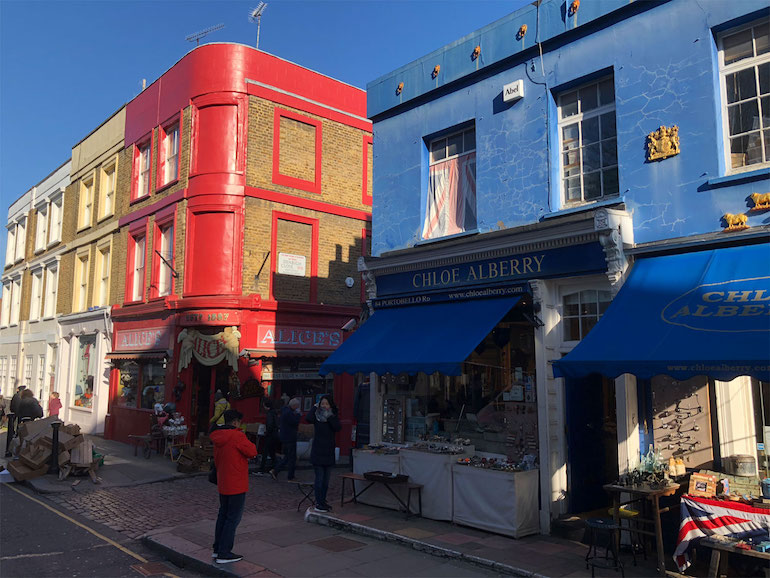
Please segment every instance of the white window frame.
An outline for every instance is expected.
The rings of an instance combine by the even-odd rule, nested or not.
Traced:
[[[63,202],[64,194],[62,193],[56,197],[51,199],[50,210],[50,221],[48,243],[48,247],[61,241],[63,210]]]
[[[14,222],[7,226],[8,233],[7,234],[7,241],[5,262],[7,265],[12,264],[15,260],[16,242],[16,223]]]
[[[39,320],[42,314],[43,284],[43,267],[39,267],[31,271],[31,281],[32,279],[29,319],[31,322]]]
[[[18,378],[18,358],[15,354],[10,357],[9,372],[9,376],[11,383],[11,392],[14,393],[17,386],[18,385],[16,381]]]
[[[139,159],[138,164],[138,172],[136,199],[142,198],[149,195],[151,187],[151,141],[139,147],[138,150]]]
[[[164,259],[173,266],[174,260],[174,221],[171,220],[159,226],[160,252]],[[161,297],[171,295],[174,289],[174,284],[171,267],[164,262],[163,259],[159,259],[158,284],[158,296]]]
[[[36,213],[36,222],[35,245],[34,249],[35,253],[41,252],[45,250],[47,243],[48,225],[49,207],[49,203],[47,202],[38,206]]]
[[[112,245],[111,238],[107,241],[97,245],[95,277],[95,282],[97,282],[98,290],[94,297],[94,304],[101,307],[109,305],[110,293],[110,284],[112,260]]]
[[[164,166],[164,176],[163,185],[167,184],[178,179],[179,163],[179,148],[180,126],[178,121],[169,127],[168,132],[165,131],[164,146],[165,155]],[[173,161],[173,172],[171,169]]]
[[[42,398],[46,388],[45,387],[46,379],[45,381],[46,359],[46,354],[39,354],[38,357],[37,378],[38,386],[38,391],[40,396],[39,400],[41,404],[45,402]]]
[[[558,122],[557,129],[558,133],[559,177],[558,183],[560,194],[559,198],[562,205],[571,207],[591,204],[611,198],[619,197],[620,192],[620,174],[618,161],[617,124],[617,112],[614,79],[613,74],[577,86],[560,92],[557,96],[557,116]],[[601,194],[597,197],[586,200],[585,195],[583,162],[582,164],[583,136],[582,131],[583,121],[593,118],[598,118],[612,111],[615,117],[615,148],[616,164],[618,175],[618,192],[604,194],[603,170],[614,165],[609,165],[590,172],[599,174],[600,189]],[[565,118],[562,117],[564,96],[575,93],[590,87],[598,88],[598,86],[608,80],[613,83],[613,100],[611,104],[599,105],[597,99],[597,108],[585,113],[580,110],[575,114]],[[563,128],[577,123],[578,131],[578,141],[576,149],[579,153],[579,174],[573,176],[580,176],[580,199],[568,200],[567,191],[564,185],[565,177]],[[601,155],[601,126],[597,144]]]
[[[20,275],[19,277],[13,278],[11,282],[11,307],[9,325],[13,326],[18,324],[20,319],[21,300],[22,288],[22,278]]]
[[[0,317],[0,326],[5,327],[10,325],[11,299],[13,284],[12,279],[7,279],[3,281],[2,288],[2,313]]]
[[[115,210],[115,205],[117,182],[118,157],[117,156],[103,165],[100,170],[100,179],[99,212],[98,221],[113,215]]]
[[[16,228],[15,251],[15,262],[19,262],[25,258],[26,232],[27,217],[23,217],[18,220]]]
[[[96,181],[96,177],[94,171],[88,176],[83,178],[80,182],[79,207],[78,214],[78,230],[82,230],[91,226],[93,219],[93,212],[94,194]]]
[[[53,318],[56,314],[56,304],[58,285],[58,270],[59,272],[58,262],[50,264],[46,267],[45,286],[45,293],[43,309],[43,313],[44,319]]]
[[[25,386],[32,391],[32,385],[33,367],[34,359],[33,355],[26,355],[23,370],[22,380]]]
[[[80,251],[76,254],[75,273],[73,284],[73,312],[79,312],[88,310],[88,297],[90,264],[90,246],[87,249]]]
[[[141,235],[137,235],[132,237],[134,245],[134,254],[133,252],[134,261],[132,265],[133,270],[132,277],[131,300],[135,302],[144,301],[144,289],[146,273],[146,262],[147,236],[144,231]]]
[[[770,116],[770,111],[764,113],[761,109],[761,98],[759,92],[759,75],[757,69],[755,77],[757,92],[756,96],[744,101],[757,100],[759,109],[758,116],[760,124],[759,136],[762,159],[766,156],[769,160],[733,168],[732,160],[727,97],[726,76],[750,68],[758,69],[760,65],[770,62],[770,52],[760,55],[756,55],[756,39],[752,34],[752,46],[755,55],[730,64],[725,66],[723,44],[726,37],[763,25],[770,26],[770,19],[764,18],[721,32],[717,37],[719,65],[720,99],[724,145],[723,149],[726,174],[735,174],[770,167],[770,152],[766,148],[763,136],[764,129],[770,131],[770,127],[761,127],[763,116]]]
[[[611,292],[608,288],[586,287],[564,287],[560,297],[561,334],[560,338],[562,343],[567,344],[573,343],[575,344],[582,340],[589,332],[590,328],[585,333],[583,330],[583,319],[593,318],[593,314],[585,314],[580,310],[577,315],[566,315],[566,302],[567,298],[574,295],[578,295],[578,307],[580,308],[583,303],[583,294],[590,291],[596,292],[596,300],[593,304],[597,307],[595,322],[593,326],[601,319],[612,301],[612,296]],[[568,339],[566,332],[566,319],[576,319],[579,324],[580,339],[576,340]],[[609,301],[602,301],[598,298],[600,293],[609,293]],[[605,310],[601,312],[600,307],[600,303],[606,303]]]
[[[3,355],[0,359],[0,393],[6,394],[7,383],[8,373],[8,357]],[[9,408],[6,408],[6,411],[9,411]]]

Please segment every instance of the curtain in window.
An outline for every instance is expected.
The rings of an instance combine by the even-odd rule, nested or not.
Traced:
[[[436,238],[459,233],[476,226],[476,190],[475,167],[476,156],[474,152],[431,165],[429,173],[429,181],[428,200],[422,235],[423,239]]]

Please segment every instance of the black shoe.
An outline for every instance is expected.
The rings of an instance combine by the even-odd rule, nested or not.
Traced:
[[[314,508],[315,511],[321,513],[327,513],[331,510],[328,506],[316,504]]]
[[[216,560],[216,564],[223,564],[235,562],[242,560],[243,556],[232,553],[224,555],[219,555]]]

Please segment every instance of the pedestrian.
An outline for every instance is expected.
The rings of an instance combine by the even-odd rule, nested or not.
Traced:
[[[21,396],[21,400],[18,405],[18,423],[22,423],[24,421],[31,421],[43,417],[43,410],[38,400],[34,397],[34,393],[28,389],[23,389]]]
[[[217,390],[215,396],[215,400],[213,416],[210,420],[210,424],[212,427],[224,425],[224,413],[232,408],[221,390]]]
[[[48,405],[48,413],[49,417],[51,416],[58,417],[60,411],[62,407],[62,403],[59,397],[59,393],[54,391],[50,395]]]
[[[270,470],[270,474],[275,480],[283,467],[287,468],[288,481],[295,480],[296,455],[298,427],[301,419],[300,406],[300,402],[299,398],[292,398],[287,405],[282,408],[279,423],[279,437],[282,444],[283,457],[274,468]]]
[[[320,512],[329,512],[331,508],[326,500],[332,467],[335,463],[336,433],[340,431],[341,427],[338,415],[338,410],[331,395],[323,395],[318,405],[314,406],[308,414],[306,420],[314,425],[314,434],[310,460],[315,472],[314,490],[315,498],[315,509]]]
[[[10,404],[10,411],[13,416],[11,419],[15,422],[13,423],[9,423],[9,428],[19,423],[18,418],[18,410],[22,392],[26,389],[26,386],[20,384],[17,389],[12,398]]]
[[[7,400],[0,393],[0,428],[4,426],[7,419],[6,416]]]
[[[232,552],[236,530],[242,516],[248,487],[248,460],[257,457],[257,449],[240,428],[243,415],[238,411],[230,409],[223,413],[223,425],[214,429],[209,436],[214,445],[214,458],[220,505],[216,525],[212,556],[219,565],[238,561],[244,558]]]
[[[276,468],[276,450],[279,446],[281,442],[278,434],[279,430],[279,416],[277,411],[274,406],[273,399],[265,398],[263,403],[266,410],[266,418],[264,442],[264,449],[262,455],[261,465],[259,474],[263,474],[267,472],[267,459],[270,458],[271,468]]]

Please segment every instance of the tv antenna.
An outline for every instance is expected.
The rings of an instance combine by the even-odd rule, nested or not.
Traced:
[[[226,26],[222,23],[221,23],[187,36],[185,39],[189,42],[195,41],[198,47],[200,39],[204,37],[213,32],[223,29]]]
[[[267,3],[260,1],[258,5],[253,9],[249,13],[249,21],[253,23],[256,22],[257,24],[256,47],[258,50],[259,46],[259,42],[261,22],[261,17],[263,13],[267,6]]]

